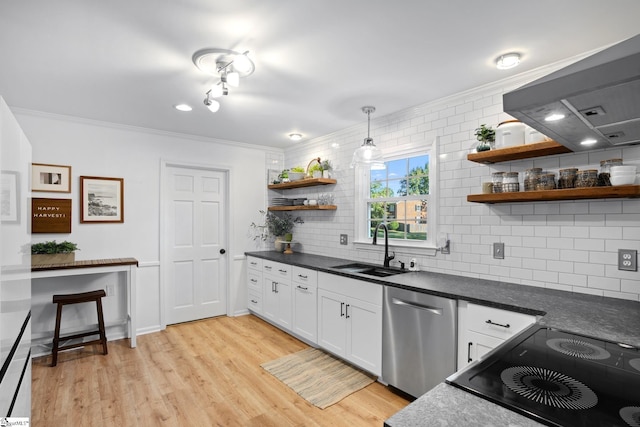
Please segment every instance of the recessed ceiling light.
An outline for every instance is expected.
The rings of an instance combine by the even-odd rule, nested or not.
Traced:
[[[554,113],[545,117],[545,121],[547,121],[549,122],[561,120],[565,118],[565,115],[560,113]]]
[[[496,67],[499,69],[508,69],[516,67],[520,62],[520,54],[516,53],[509,53],[502,55],[496,59]]]
[[[586,139],[580,142],[581,145],[592,145],[597,143],[598,141],[595,139],[589,138],[591,139]]]
[[[290,135],[289,133],[289,138],[293,141],[298,141],[302,139],[302,134],[298,133],[291,133]]]
[[[175,109],[180,111],[187,112],[192,111],[192,107],[186,104],[178,104],[174,106]]]

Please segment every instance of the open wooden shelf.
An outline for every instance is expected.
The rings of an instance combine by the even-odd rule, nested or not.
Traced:
[[[640,197],[640,185],[626,185],[622,186],[593,187],[534,191],[481,194],[467,195],[467,202],[488,203],[507,203],[526,202],[549,201],[575,200],[588,199],[621,198],[636,198]]]
[[[554,141],[546,141],[542,142],[508,147],[476,153],[471,153],[467,156],[469,161],[486,164],[496,163],[551,155],[568,153],[573,152],[566,147]]]
[[[334,179],[326,178],[309,178],[296,181],[277,184],[272,184],[268,185],[268,189],[274,190],[300,188],[321,185],[335,184],[338,182]]]
[[[268,207],[268,211],[290,211],[311,210],[336,210],[338,206],[334,205],[316,205],[312,206],[304,205],[302,206],[272,206]]]

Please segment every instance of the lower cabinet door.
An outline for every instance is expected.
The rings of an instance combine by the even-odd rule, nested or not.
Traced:
[[[276,321],[279,325],[288,330],[291,330],[292,326],[292,291],[290,283],[282,282],[278,282],[276,285],[276,296],[277,300]]]
[[[315,288],[298,284],[294,284],[293,293],[293,318],[292,331],[301,337],[313,343],[317,343],[317,292]]]
[[[278,281],[269,277],[265,277],[263,280],[263,293],[262,314],[268,319],[275,322],[276,320],[278,308],[278,297],[275,291],[275,287]]]
[[[494,337],[478,333],[474,331],[467,331],[467,347],[468,363],[479,359],[487,353],[504,342],[504,340]]]
[[[344,297],[322,289],[318,289],[318,344],[327,350],[337,355],[344,357],[346,353],[345,349],[346,343],[345,308]]]
[[[355,299],[348,299],[345,311],[347,330],[346,358],[353,363],[374,374],[381,375],[382,357],[382,307],[366,302]]]

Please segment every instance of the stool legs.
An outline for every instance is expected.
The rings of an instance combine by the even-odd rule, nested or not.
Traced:
[[[54,335],[52,353],[52,367],[57,365],[58,351],[60,336],[61,317],[62,313],[62,304],[57,304],[56,321]]]
[[[107,343],[103,314],[103,310],[101,302],[101,299],[97,299],[96,302],[98,317],[98,321],[100,340],[103,347],[103,351],[104,355],[108,354]]]

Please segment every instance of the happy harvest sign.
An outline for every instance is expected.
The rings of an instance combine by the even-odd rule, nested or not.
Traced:
[[[38,198],[32,198],[32,233],[71,233],[71,199],[60,199]]]

